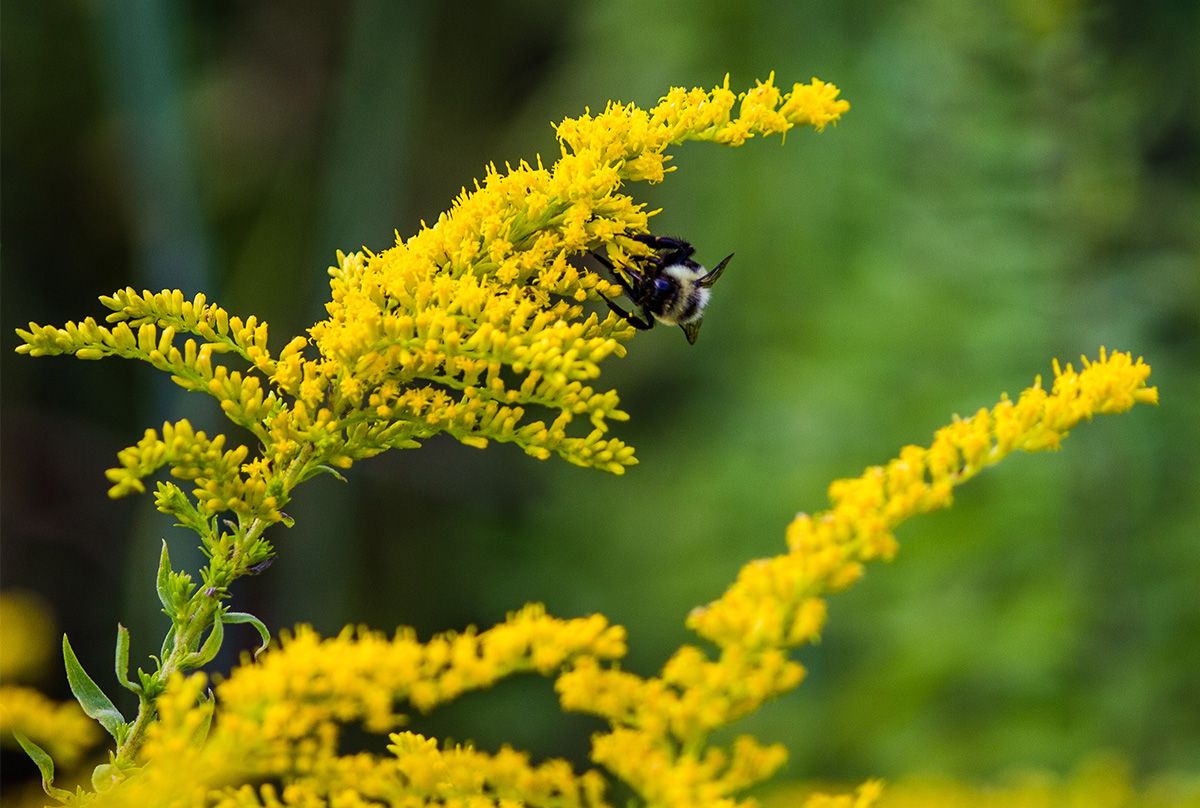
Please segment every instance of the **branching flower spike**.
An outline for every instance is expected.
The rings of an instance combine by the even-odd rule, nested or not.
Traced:
[[[783,134],[799,124],[821,129],[849,109],[834,86],[816,79],[782,94],[772,77],[739,97],[725,84],[710,91],[673,89],[650,111],[614,102],[603,113],[564,120],[555,128],[563,151],[551,168],[523,162],[500,173],[494,165],[432,225],[380,254],[338,254],[325,318],[274,355],[268,348],[268,326],[255,317],[233,317],[201,294],[189,299],[180,291],[140,292],[128,288],[100,300],[111,310],[106,327],[89,318],[60,328],[30,324],[17,351],[35,356],[70,353],[87,360],[116,355],[149,362],[184,388],[216,397],[225,415],[265,447],[260,457],[248,461],[250,449],[193,431],[186,422],[166,425],[126,451],[110,474],[113,496],[144,490],[143,480],[165,466],[177,478],[194,484],[197,509],[203,517],[224,511],[275,522],[293,486],[325,465],[340,468],[390,448],[408,448],[441,431],[475,447],[493,440],[512,442],[539,459],[556,453],[573,463],[619,473],[635,461],[632,448],[607,434],[610,420],[624,420],[615,391],[594,388],[600,364],[635,333],[622,318],[586,305],[621,293],[619,285],[585,268],[584,256],[601,249],[618,260],[650,250],[636,238],[646,234],[649,212],[622,189],[631,182],[661,182],[669,168],[668,148],[693,139],[738,146],[756,135]],[[178,507],[169,491],[159,504]],[[582,435],[573,426],[582,419],[587,425]]]

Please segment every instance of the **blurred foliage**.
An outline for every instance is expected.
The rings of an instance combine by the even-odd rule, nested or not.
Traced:
[[[182,398],[141,368],[77,362],[33,363],[12,356],[13,326],[93,314],[95,297],[124,286],[200,288],[231,311],[266,316],[277,336],[298,332],[319,315],[334,250],[384,247],[436,216],[487,163],[554,152],[550,122],[613,97],[649,104],[669,85],[747,84],[774,69],[786,83],[818,75],[839,85],[854,107],[838,129],[730,152],[697,144],[679,150],[678,171],[652,193],[658,231],[686,236],[706,262],[735,251],[695,347],[673,329],[649,333],[606,376],[621,393],[642,464],[622,479],[532,461],[508,446],[477,452],[448,440],[362,465],[347,484],[317,481],[292,511],[298,527],[274,534],[280,560],[234,595],[274,628],[308,620],[327,632],[347,622],[434,630],[495,622],[510,608],[537,598],[562,617],[600,611],[631,629],[630,667],[647,674],[685,637],[684,614],[720,593],[745,559],[778,552],[793,512],[825,507],[825,485],[925,439],[955,411],[968,414],[1050,363],[1107,345],[1147,356],[1163,406],[1092,426],[1057,456],[1019,459],[967,487],[953,510],[910,525],[898,560],[837,600],[805,685],[744,727],[792,749],[791,776],[855,779],[925,772],[978,779],[1016,765],[1066,772],[1095,748],[1114,748],[1140,773],[1195,766],[1200,740],[1200,427],[1195,416],[1200,387],[1200,10],[1193,2],[920,2],[475,4],[357,2],[298,11],[288,4],[33,4],[4,0],[0,47],[3,298],[3,584],[41,591],[84,660],[106,660],[116,621],[132,624],[136,657],[164,630],[152,587],[159,538],[173,531],[142,502],[108,503],[102,472],[145,425],[167,417],[216,422],[205,401]],[[584,754],[591,721],[561,717],[545,682],[516,682],[463,700],[412,728],[494,747],[506,740],[538,754]]]

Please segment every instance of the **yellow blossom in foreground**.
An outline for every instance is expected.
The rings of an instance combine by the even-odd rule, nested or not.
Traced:
[[[13,592],[0,595],[0,681],[7,683],[28,678],[41,672],[52,655],[53,646],[53,621],[40,599],[30,594]]]
[[[658,677],[643,678],[617,667],[625,652],[624,631],[598,616],[575,620],[556,620],[532,605],[488,631],[440,635],[422,644],[406,629],[389,639],[373,632],[348,630],[326,641],[303,628],[254,664],[243,665],[216,688],[217,718],[205,746],[196,744],[210,707],[194,704],[203,687],[203,678],[177,679],[158,703],[162,717],[145,746],[146,768],[106,796],[104,804],[141,805],[147,794],[218,795],[217,805],[363,805],[377,799],[398,804],[603,806],[603,781],[594,771],[576,775],[561,761],[532,765],[524,755],[507,748],[491,754],[402,732],[391,734],[391,757],[337,755],[340,724],[359,723],[369,732],[385,733],[402,724],[404,702],[421,712],[522,670],[553,676],[564,709],[601,715],[611,727],[593,737],[592,759],[633,788],[649,805],[676,808],[747,808],[756,802],[738,795],[775,772],[787,756],[784,749],[742,735],[726,747],[710,742],[710,735],[802,681],[804,669],[787,655],[788,649],[816,638],[826,617],[824,596],[858,579],[867,560],[891,557],[897,549],[891,532],[903,519],[949,504],[952,489],[1013,451],[1055,449],[1071,428],[1090,417],[1157,401],[1157,390],[1146,385],[1150,367],[1126,354],[1101,352],[1098,361],[1056,368],[1049,392],[1038,382],[1019,396],[940,429],[929,447],[905,447],[896,460],[830,486],[831,509],[815,516],[799,516],[788,530],[789,553],[749,563],[723,597],[691,615],[688,624],[717,646],[715,655],[686,644],[669,659]],[[775,804],[801,804],[814,808],[865,808],[871,805],[933,804],[881,797],[879,781],[868,781],[850,795],[811,794]],[[256,788],[246,784],[265,780],[283,784]],[[200,804],[181,795],[179,805]]]
[[[228,805],[256,805],[265,792],[243,789],[242,784],[280,777],[288,784],[284,792],[332,801],[346,790],[363,797],[417,805],[454,796],[522,800],[529,805],[602,806],[603,780],[594,771],[576,775],[564,761],[531,764],[526,755],[507,748],[491,755],[465,747],[438,748],[436,742],[406,732],[392,735],[392,758],[337,755],[341,725],[353,723],[379,735],[402,725],[405,716],[396,707],[405,703],[423,712],[472,690],[485,688],[510,675],[529,671],[551,676],[581,658],[612,661],[626,653],[624,630],[599,616],[569,620],[548,617],[542,607],[531,604],[488,631],[441,634],[421,643],[408,628],[389,638],[377,632],[347,629],[335,638],[323,639],[303,626],[254,663],[241,666],[216,687],[217,716],[210,736],[202,748],[198,743],[212,703],[196,705],[205,677],[177,678],[158,703],[160,720],[150,731],[144,751],[147,768],[104,796],[104,805],[142,805],[149,794],[179,794],[179,805],[189,805],[213,789],[222,789]]]
[[[98,724],[86,716],[75,701],[58,703],[30,688],[3,684],[0,688],[0,737],[6,745],[13,745],[13,732],[20,733],[44,748],[58,763],[69,769],[77,763],[84,752],[96,745],[100,739],[101,732]]]

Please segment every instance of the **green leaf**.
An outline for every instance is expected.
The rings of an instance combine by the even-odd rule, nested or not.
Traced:
[[[49,796],[61,802],[65,802],[71,795],[69,791],[53,787],[54,773],[54,764],[52,758],[38,745],[21,733],[14,730],[13,734],[20,746],[33,761],[39,770],[41,777],[43,790]]]
[[[168,630],[165,636],[159,655],[162,658],[166,658],[171,650],[175,635],[175,627],[173,624]],[[157,658],[156,660],[159,664],[159,668],[161,669],[161,661]]]
[[[157,682],[156,673],[147,673],[138,667],[137,672],[141,696],[145,700],[151,700],[159,694],[154,690]]]
[[[171,594],[170,581],[171,568],[167,544],[163,539],[159,566],[156,581],[156,587],[159,599],[162,604],[167,615],[175,623],[175,611]]]
[[[192,737],[192,744],[195,748],[201,746],[207,738],[215,710],[215,700],[211,688],[202,699],[199,704],[199,708],[203,710],[202,722],[198,725]]]
[[[268,629],[262,621],[253,615],[245,612],[229,612],[222,617],[223,621],[228,624],[238,624],[249,623],[257,630],[263,643],[253,652],[256,659],[261,653],[267,649],[271,638]]]
[[[96,684],[81,666],[69,643],[67,636],[63,636],[63,655],[70,689],[86,714],[97,721],[116,739],[120,728],[125,719],[112,702]]]
[[[141,693],[141,687],[128,679],[129,662],[130,634],[129,629],[118,623],[118,630],[115,657],[115,668],[116,678],[122,687],[135,693]]]
[[[188,669],[200,668],[213,660],[219,651],[223,642],[223,616],[219,608],[214,617],[213,628],[204,642],[199,651],[188,655],[182,663]]]
[[[343,482],[347,482],[346,478],[335,468],[331,466],[323,464],[320,464],[310,467],[302,474],[301,481],[309,479],[323,473],[328,474]]]

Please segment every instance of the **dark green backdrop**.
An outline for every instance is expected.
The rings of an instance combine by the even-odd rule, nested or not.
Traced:
[[[95,297],[122,286],[203,290],[233,312],[266,317],[279,346],[319,316],[335,249],[384,248],[438,213],[488,162],[555,155],[551,122],[614,98],[651,105],[671,84],[746,87],[774,69],[783,85],[815,75],[838,84],[854,107],[838,128],[730,150],[700,143],[677,150],[678,173],[642,195],[664,211],[654,226],[694,241],[704,262],[736,251],[694,348],[673,328],[642,335],[602,378],[620,389],[642,463],[621,479],[526,457],[510,446],[477,451],[445,439],[356,466],[347,485],[325,477],[306,486],[290,511],[299,525],[274,534],[280,558],[266,574],[237,585],[235,602],[277,628],[306,620],[329,632],[349,621],[430,631],[493,622],[530,599],[565,617],[600,610],[631,629],[630,668],[650,673],[686,635],[686,611],[718,595],[747,559],[782,551],[784,527],[796,511],[824,508],[827,482],[890,458],[903,443],[926,442],[937,426],[1024,387],[1057,356],[1072,359],[1103,344],[1147,356],[1164,403],[1081,427],[1060,454],[1013,458],[963,489],[954,510],[905,525],[900,557],[834,601],[823,645],[804,651],[810,681],[740,727],[793,749],[789,775],[852,778],[928,770],[981,778],[1020,764],[1066,770],[1094,749],[1118,749],[1139,771],[1200,767],[1200,409],[1200,15],[1194,2],[764,2],[454,3],[12,2],[2,3],[3,586],[41,591],[92,672],[107,671],[117,620],[133,627],[135,653],[155,651],[163,629],[152,584],[159,537],[174,536],[173,559],[191,544],[141,501],[108,502],[102,471],[147,426],[185,415],[210,428],[222,425],[209,401],[186,397],[146,367],[15,357],[12,327],[99,313]],[[549,683],[529,679],[473,696],[413,726],[493,748],[506,739],[540,753],[584,757],[591,720],[559,716]],[[63,675],[50,671],[42,687],[61,695]]]

